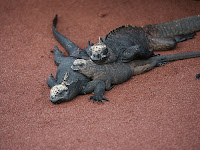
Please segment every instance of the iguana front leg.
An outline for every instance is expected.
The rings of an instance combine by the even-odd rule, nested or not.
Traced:
[[[83,93],[90,93],[94,91],[94,96],[91,96],[90,98],[93,102],[95,101],[99,102],[100,100],[103,104],[103,100],[109,101],[108,100],[108,99],[104,97],[103,93],[104,95],[105,90],[110,89],[110,86],[111,82],[106,82],[105,84],[104,80],[101,80],[102,73],[101,69],[99,71],[98,65],[101,68],[103,67],[94,63],[90,60],[78,59],[77,60],[76,59],[71,67],[74,71],[77,71],[85,75],[89,78],[95,79],[94,80],[88,83]]]
[[[56,65],[59,65],[61,62],[65,57],[62,53],[62,51],[61,53],[59,49],[55,44],[54,48],[56,48],[50,51],[53,53],[54,53],[54,60]]]
[[[104,81],[100,80],[96,79],[98,80],[95,80],[88,82],[87,86],[84,88],[83,93],[86,94],[94,92],[94,96],[90,96],[89,100],[92,100],[94,104],[94,101],[97,101],[98,103],[100,102],[104,103],[103,100],[109,101],[108,99],[104,97],[105,88],[105,84]]]

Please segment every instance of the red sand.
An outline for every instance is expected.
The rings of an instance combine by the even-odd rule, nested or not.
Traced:
[[[200,2],[191,0],[144,0],[124,1],[104,0],[100,1],[88,0],[75,0],[69,1],[61,0],[57,1],[21,0],[14,1],[8,0],[1,0],[0,5],[1,32],[0,59],[0,115],[0,149],[5,150],[46,149],[50,150],[73,149],[132,149],[136,150],[147,149],[177,149],[186,150],[190,149],[195,150],[200,149],[200,80],[195,80],[195,75],[200,72],[200,58],[173,62],[149,72],[135,77],[123,84],[116,86],[110,91],[105,93],[105,96],[111,100],[99,105],[88,101],[89,95],[80,96],[69,102],[57,105],[52,104],[49,100],[49,92],[50,90],[46,84],[46,79],[51,72],[55,75],[57,67],[55,66],[52,53],[49,52],[56,43],[64,53],[64,49],[57,43],[52,34],[51,27],[53,19],[56,13],[59,15],[58,30],[68,37],[82,48],[86,48],[88,39],[95,43],[98,41],[98,37],[103,36],[114,28],[126,24],[133,24],[139,26],[156,23],[159,23],[190,16],[200,14]],[[200,43],[200,32],[194,39],[179,44],[175,51],[161,52],[161,54],[167,54],[194,51],[199,51]]]

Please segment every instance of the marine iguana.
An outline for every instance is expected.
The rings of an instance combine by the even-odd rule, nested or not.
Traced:
[[[53,103],[59,103],[68,101],[81,94],[87,94],[92,92],[96,90],[97,92],[103,85],[104,87],[104,82],[96,80],[97,81],[90,81],[90,79],[78,72],[74,72],[71,68],[71,67],[76,59],[77,58],[71,57],[65,57],[59,50],[57,46],[55,46],[55,49],[50,51],[55,54],[54,58],[55,60],[55,64],[59,66],[58,67],[55,79],[51,74],[47,79],[47,83],[50,88],[51,88],[50,93],[50,101]]]
[[[93,96],[89,98],[93,100],[93,103],[95,99],[97,102],[101,101],[101,103],[104,99],[107,100],[104,96],[104,94],[105,90],[109,90],[111,89],[113,85],[119,84],[124,82],[131,78],[131,77],[151,70],[157,66],[162,65],[163,62],[168,62],[178,60],[191,58],[200,57],[200,52],[187,52],[189,53],[171,54],[172,55],[156,56],[152,57],[145,60],[135,60],[128,63],[118,62],[111,63],[102,65],[95,64],[92,60],[76,59],[72,65],[72,69],[81,73],[85,75],[89,78],[93,79],[93,81],[98,80],[102,81],[106,84],[103,85],[105,86],[97,87],[102,90],[94,91],[94,96]]]
[[[174,49],[178,43],[190,39],[194,37],[196,32],[200,30],[200,15],[197,16],[193,16],[169,22],[158,24],[150,25],[139,27],[128,25],[122,26],[113,30],[106,35],[104,39],[100,38],[98,43],[89,47],[87,50],[87,52],[90,57],[95,63],[102,64],[109,63],[117,61],[128,62],[132,60],[141,59],[145,59],[150,57],[153,55],[153,51],[166,50]]]
[[[57,21],[57,17],[56,17],[53,22],[53,26],[52,27],[54,36],[67,51],[68,52],[70,57],[66,57],[61,53],[57,47],[54,48],[57,50],[52,50],[52,51],[55,55],[55,62],[58,66],[59,64],[56,75],[55,79],[52,75],[49,76],[47,80],[47,84],[51,87],[50,94],[50,98],[51,102],[56,103],[58,103],[68,101],[72,99],[76,96],[80,94],[84,94],[91,93],[93,90],[95,94],[96,93],[100,93],[105,90],[101,88],[105,86],[105,82],[97,79],[93,81],[90,81],[90,79],[83,75],[77,72],[75,72],[70,68],[73,64],[74,60],[76,60],[76,58],[80,58],[87,59],[89,58],[86,52],[87,48],[85,51],[81,49],[67,38],[62,35],[58,32],[56,31],[55,26]],[[109,100],[100,94],[100,97],[101,98],[91,97],[90,99],[99,101],[103,102],[103,100]],[[90,42],[88,42],[88,46],[90,46]],[[97,94],[94,95],[98,97],[99,97]]]
[[[91,60],[98,64],[104,64],[118,61],[127,62],[138,59],[145,59],[150,57],[154,55],[152,51],[167,50],[174,49],[179,41],[180,42],[190,39],[194,37],[196,32],[200,30],[200,15],[196,15],[198,16],[193,16],[169,22],[158,24],[150,25],[139,27],[128,25],[122,26],[111,31],[103,38],[99,38],[99,42],[96,44],[90,44],[90,41],[88,41],[88,48],[85,50],[89,56]],[[54,36],[59,43],[67,50],[69,48],[73,56],[77,58],[81,56],[76,50],[73,54],[73,49],[78,47],[81,50],[78,46],[73,43],[66,37],[60,34],[56,29],[57,19],[57,14],[53,21],[53,28],[52,28]]]
[[[51,88],[50,93],[50,101],[53,103],[59,103],[68,101],[72,99],[76,96],[82,94],[86,94],[90,93],[94,91],[98,92],[98,90],[101,90],[101,87],[104,86],[104,82],[96,80],[97,81],[92,81],[81,73],[75,72],[71,69],[71,65],[72,66],[74,61],[78,58],[87,59],[89,59],[89,56],[88,56],[86,51],[81,49],[67,38],[62,35],[58,32],[57,32],[55,28],[57,21],[57,17],[54,18],[52,28],[54,36],[65,49],[68,53],[70,57],[65,57],[59,50],[57,46],[55,46],[55,49],[50,51],[55,54],[54,58],[55,60],[55,64],[59,66],[58,67],[55,79],[51,74],[47,79],[47,83],[50,88]]]

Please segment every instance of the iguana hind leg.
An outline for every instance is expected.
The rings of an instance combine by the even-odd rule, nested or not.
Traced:
[[[149,38],[149,45],[150,49],[153,49],[155,51],[161,51],[174,49],[176,47],[177,43],[185,41],[189,39],[191,39],[196,35],[195,31],[194,33],[185,34],[173,36],[171,37],[161,38],[157,38],[153,37]]]
[[[137,67],[133,66],[131,70],[132,70],[133,74],[134,75],[138,75],[149,71],[156,67],[159,62],[159,61],[156,60],[152,62],[151,63],[140,66],[135,66]]]
[[[57,46],[54,46],[55,49],[51,50],[52,53],[54,53],[54,60],[56,65],[59,65],[63,59],[64,58],[66,57],[59,51],[59,50]]]
[[[193,33],[185,34],[174,36],[174,38],[176,41],[177,42],[182,42],[187,40],[190,39],[195,38],[193,37],[197,34],[194,32]]]
[[[56,81],[57,82],[55,78],[54,78],[52,74],[51,73],[47,79],[47,85],[51,88],[56,85]]]
[[[177,43],[175,39],[171,37],[165,38],[158,38],[152,37],[150,38],[149,39],[149,49],[152,49],[154,51],[161,51],[174,49],[176,47]]]
[[[194,77],[196,77],[196,79],[200,79],[200,74],[198,74]]]

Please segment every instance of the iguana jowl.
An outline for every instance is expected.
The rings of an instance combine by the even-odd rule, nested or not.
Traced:
[[[166,50],[174,49],[178,43],[194,37],[195,33],[200,30],[200,15],[196,15],[198,16],[193,16],[169,22],[159,24],[149,25],[141,27],[131,26],[133,25],[128,25],[122,26],[113,30],[106,35],[103,39],[99,37],[99,43],[95,44],[91,44],[88,41],[88,48],[85,50],[89,56],[91,60],[98,64],[102,64],[114,62],[118,61],[127,62],[138,59],[145,59],[153,56],[153,51]],[[57,19],[57,14],[53,22],[53,33],[58,42],[67,50],[68,48],[73,49],[78,47],[67,38],[60,34],[56,29]],[[81,54],[76,52],[73,53],[73,56],[78,58]]]

